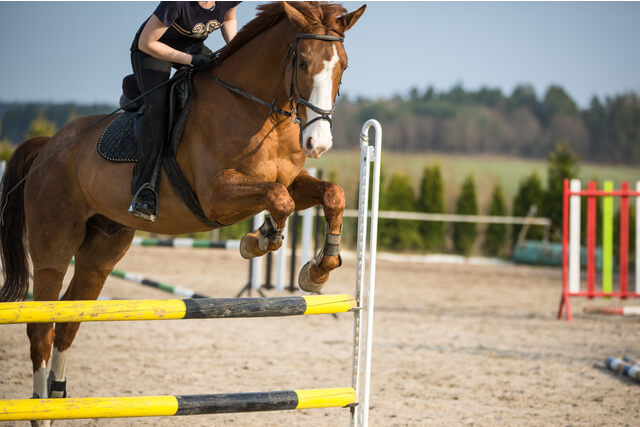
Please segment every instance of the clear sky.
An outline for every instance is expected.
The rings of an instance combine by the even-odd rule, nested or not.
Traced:
[[[379,97],[407,93],[412,86],[423,90],[432,84],[436,90],[447,90],[460,82],[466,89],[476,89],[482,86],[499,87],[508,95],[518,83],[532,83],[540,97],[550,84],[560,84],[584,108],[594,94],[601,97],[631,90],[640,93],[640,3],[583,3],[407,2],[368,2],[367,12],[347,35],[345,45],[350,58],[350,66],[343,79],[343,92],[353,96]],[[130,73],[129,46],[138,26],[154,11],[155,3],[143,2],[0,2],[0,101],[107,102],[115,105],[119,97],[122,77]],[[240,27],[254,16],[256,3],[248,2],[239,6],[238,15]],[[223,45],[220,32],[210,35],[206,45],[215,50]],[[342,2],[350,11],[360,6],[361,2]]]

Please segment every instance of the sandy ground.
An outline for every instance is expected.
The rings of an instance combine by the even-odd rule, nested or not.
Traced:
[[[412,425],[539,425],[638,425],[640,385],[624,377],[617,376],[602,368],[606,356],[640,355],[640,319],[581,315],[583,305],[603,305],[574,298],[574,323],[554,320],[560,291],[560,270],[510,266],[473,266],[379,261],[374,341],[371,422],[375,426]],[[336,320],[328,316],[308,316],[291,318],[186,320],[145,322],[86,323],[82,326],[69,356],[68,393],[75,397],[218,393],[350,386],[353,316],[345,313]],[[246,263],[234,252],[161,248],[132,248],[117,268],[220,297],[233,297],[247,280]],[[342,409],[313,410],[164,418],[58,421],[55,426],[105,425],[278,426],[349,425],[349,411]],[[25,325],[4,325],[0,337],[0,398],[27,398],[33,393]],[[102,295],[132,298],[172,298],[168,294],[110,277]],[[327,293],[353,293],[355,272],[354,259],[349,256],[326,288]]]

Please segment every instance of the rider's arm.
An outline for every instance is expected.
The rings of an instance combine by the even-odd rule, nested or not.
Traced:
[[[161,60],[187,65],[191,64],[192,59],[192,55],[179,51],[159,41],[159,40],[168,28],[164,23],[154,15],[151,15],[144,28],[139,38],[138,47],[141,51]]]
[[[237,25],[236,12],[237,6],[230,9],[226,12],[223,24],[221,29],[223,37],[226,43],[233,39],[237,33]]]

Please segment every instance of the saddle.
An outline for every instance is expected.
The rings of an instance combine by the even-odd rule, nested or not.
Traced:
[[[123,93],[120,98],[120,107],[126,112],[116,117],[106,128],[98,143],[97,149],[99,154],[107,160],[114,162],[136,162],[137,145],[136,140],[140,135],[145,105],[141,97],[141,93],[134,75],[130,74],[124,78],[122,83]],[[178,71],[171,81],[169,113],[169,133],[170,137],[164,150],[165,155],[169,152],[175,154],[179,142],[181,138],[190,104],[192,88],[192,71],[186,68]]]
[[[222,227],[217,221],[211,221],[205,214],[195,192],[191,189],[178,165],[175,157],[183,132],[192,97],[192,83],[193,71],[189,68],[183,68],[178,71],[171,80],[169,115],[169,138],[163,150],[163,167],[170,182],[192,213],[204,224],[214,229]],[[123,93],[120,99],[120,106],[125,112],[114,119],[106,128],[97,145],[97,152],[105,159],[112,162],[136,162],[137,148],[136,141],[141,132],[144,106],[135,76],[131,74],[123,78]]]

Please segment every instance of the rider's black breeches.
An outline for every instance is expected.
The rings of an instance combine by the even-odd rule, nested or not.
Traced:
[[[141,135],[138,139],[138,153],[137,162],[134,168],[131,189],[132,194],[136,193],[141,186],[148,185],[155,191],[158,180],[163,148],[168,136],[168,109],[170,85],[166,84],[144,96],[145,109]],[[155,58],[140,51],[132,51],[131,56],[132,66],[141,92],[143,93],[169,80],[172,63]]]

